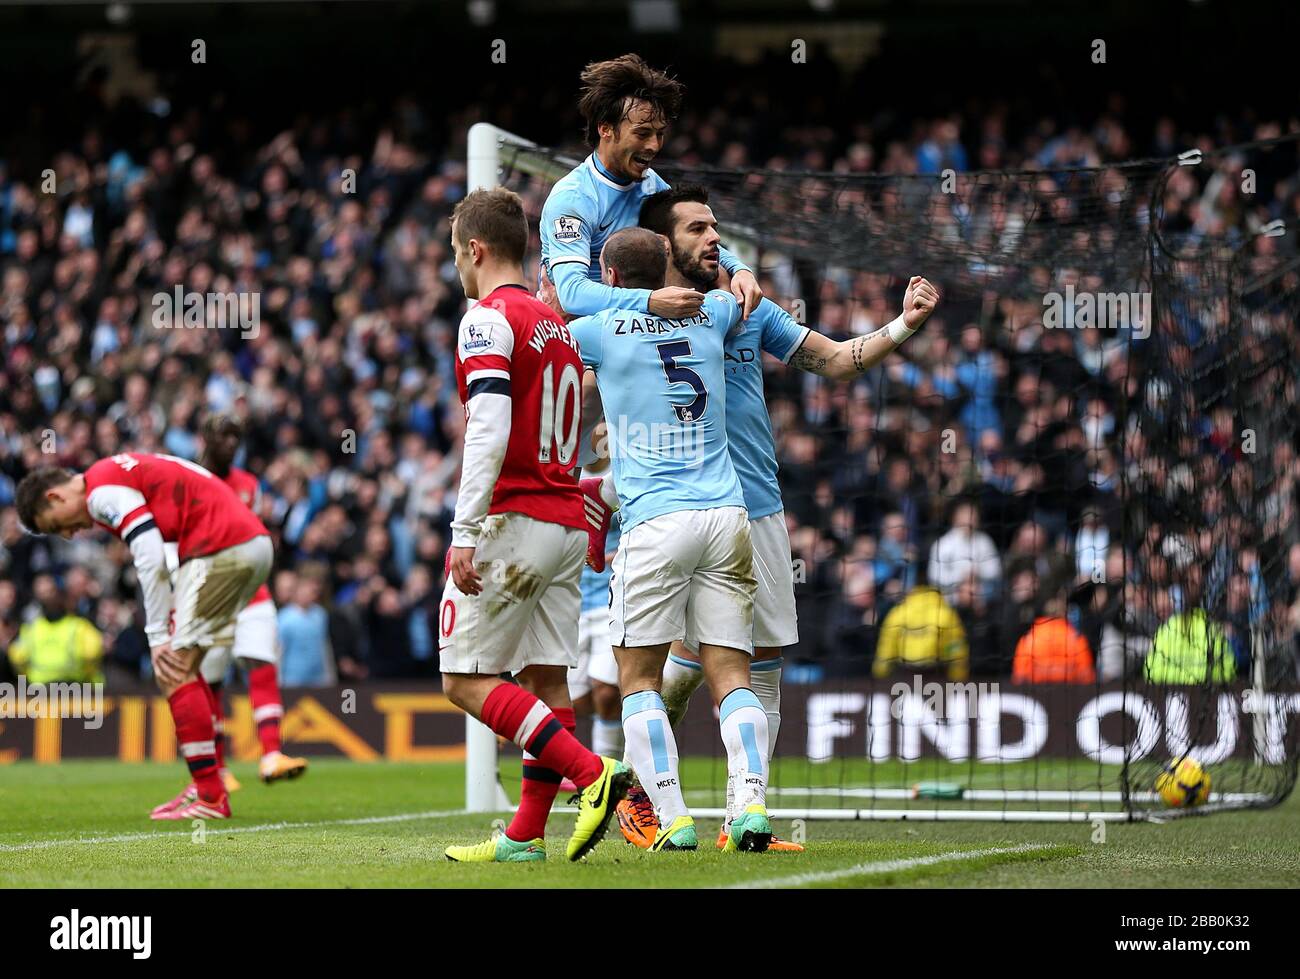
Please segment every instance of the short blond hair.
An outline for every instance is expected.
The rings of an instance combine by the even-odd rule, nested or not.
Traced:
[[[522,265],[529,240],[529,227],[522,200],[517,193],[505,188],[475,189],[458,203],[452,213],[454,232],[458,244],[464,249],[472,238],[484,244],[500,259]]]

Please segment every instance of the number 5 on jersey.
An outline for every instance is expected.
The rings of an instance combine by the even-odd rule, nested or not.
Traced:
[[[688,404],[673,403],[673,408],[678,420],[687,423],[698,421],[705,413],[708,402],[708,392],[703,380],[695,370],[678,364],[678,360],[691,355],[692,347],[689,340],[677,340],[657,344],[656,346],[666,378],[672,383],[687,383],[695,393],[695,398]]]

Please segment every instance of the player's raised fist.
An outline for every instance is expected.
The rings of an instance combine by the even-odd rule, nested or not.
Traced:
[[[939,300],[938,290],[922,276],[913,276],[909,281],[904,300],[903,317],[906,327],[914,330],[920,327],[935,309]]]
[[[678,287],[663,287],[652,292],[649,300],[648,309],[652,315],[668,319],[680,319],[696,315],[700,309],[705,295],[693,289]]]

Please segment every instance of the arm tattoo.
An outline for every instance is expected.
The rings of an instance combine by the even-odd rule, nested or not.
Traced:
[[[791,365],[799,369],[818,374],[822,373],[827,368],[827,358],[819,356],[801,347],[790,360]]]
[[[864,372],[864,368],[861,355],[863,346],[865,341],[865,337],[859,337],[852,342],[852,354],[855,371],[859,373]]]
[[[855,370],[859,373],[863,373],[870,365],[866,364],[863,357],[863,350],[867,342],[888,334],[887,328],[883,327],[872,333],[859,337],[853,341],[852,352]]]

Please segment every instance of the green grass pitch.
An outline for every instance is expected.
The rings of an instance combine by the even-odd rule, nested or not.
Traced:
[[[188,824],[150,823],[147,810],[180,788],[181,766],[70,761],[54,767],[20,763],[0,769],[0,887],[635,887],[807,886],[812,887],[1300,887],[1300,803],[1293,797],[1278,808],[1176,820],[1165,824],[1106,823],[1104,842],[1094,842],[1095,828],[1089,824],[955,823],[808,821],[804,854],[724,854],[713,849],[714,820],[701,820],[701,849],[696,853],[648,854],[626,845],[615,827],[585,863],[571,865],[562,858],[572,816],[556,812],[548,823],[549,862],[530,865],[459,865],[442,858],[445,845],[486,839],[494,817],[457,813],[463,801],[463,769],[457,764],[357,763],[319,759],[301,781],[266,787],[257,782],[253,764],[233,766],[245,787],[233,797],[236,819],[207,825],[201,838]],[[686,786],[711,784],[720,768],[714,759],[689,759],[682,774]],[[787,784],[803,784],[811,766],[800,766],[798,779],[777,776]],[[718,804],[699,791],[687,801],[700,805]],[[791,836],[790,822],[776,821],[778,835]],[[841,770],[823,768],[833,785]]]

